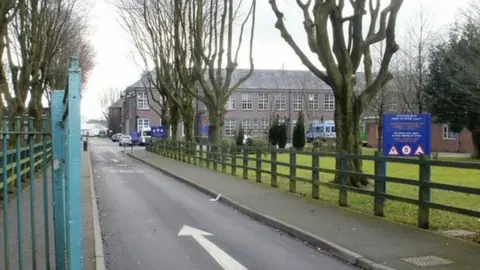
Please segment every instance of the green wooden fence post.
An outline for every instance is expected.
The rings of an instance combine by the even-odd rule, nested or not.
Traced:
[[[296,191],[296,179],[295,181],[296,175],[296,153],[294,148],[292,147],[291,146],[289,156],[290,154],[290,167],[289,172],[290,170],[289,179],[289,191],[293,193],[297,192]]]
[[[277,187],[277,150],[276,148],[272,148],[271,153],[271,186],[273,187]]]
[[[245,145],[243,148],[243,179],[248,179],[248,149]]]
[[[340,182],[339,195],[339,205],[342,206],[347,206],[348,197],[347,188],[346,190],[347,180],[347,175],[341,172],[342,171],[346,171],[347,169],[347,162],[346,157],[342,154],[344,153],[339,153],[339,165],[340,172],[338,172],[339,182]]]
[[[377,151],[375,152],[374,171],[375,175],[374,180],[374,216],[384,216],[384,206],[385,200],[382,196],[386,191],[386,182],[384,178],[385,174],[385,161],[381,153]]]
[[[231,159],[232,157],[231,175],[235,176],[236,174],[237,165],[236,167],[237,158],[237,153],[238,149],[235,145],[231,147]]]
[[[206,161],[206,168],[210,169],[210,165],[211,153],[210,155],[211,149],[211,145],[208,145],[207,143],[206,147],[206,151],[205,155]]]
[[[226,173],[226,156],[227,146],[223,145],[219,147],[221,147],[221,157],[222,169],[222,173]]]
[[[204,145],[201,143],[200,142],[199,149],[199,166],[202,167],[204,166],[205,162],[203,156],[204,150],[203,152]]]
[[[261,156],[262,152],[260,148],[259,148],[257,149],[256,150],[256,182],[261,183],[261,168],[262,160]]]
[[[314,150],[312,153],[312,198],[315,199],[319,199],[319,166],[320,168],[319,159],[319,153]]]
[[[220,149],[221,148],[217,145],[212,145],[212,150],[213,156],[212,154],[213,164],[213,169],[216,173],[218,169],[218,164],[220,153],[219,155]]]
[[[421,162],[419,169],[419,198],[418,227],[425,229],[429,229],[429,207],[425,204],[430,202],[431,198],[431,194],[429,185],[431,174],[431,167],[429,163],[429,157],[423,154],[420,158]]]

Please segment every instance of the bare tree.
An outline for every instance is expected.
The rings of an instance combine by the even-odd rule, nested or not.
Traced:
[[[298,56],[306,67],[333,89],[335,97],[335,105],[336,145],[337,151],[357,154],[361,154],[361,148],[358,143],[360,139],[360,130],[359,121],[363,110],[372,100],[378,92],[393,77],[389,70],[389,64],[394,54],[399,48],[395,38],[395,30],[397,15],[404,0],[390,0],[388,5],[380,11],[380,0],[370,0],[368,7],[370,14],[370,24],[365,38],[363,27],[367,1],[363,0],[349,1],[353,10],[353,14],[349,15],[344,14],[345,1],[326,0],[316,1],[312,7],[312,0],[304,1],[300,0],[296,1],[303,14],[304,20],[304,28],[307,35],[309,48],[317,57],[326,72],[314,65],[304,52],[300,48],[287,29],[284,22],[284,16],[277,4],[277,0],[268,0],[277,19],[275,26],[280,32],[282,37]],[[386,42],[385,50],[379,71],[373,76],[370,46],[383,40]],[[354,82],[353,78],[361,63],[363,58],[366,85],[364,90],[357,94],[354,90]],[[348,170],[357,171],[362,171],[362,163],[358,158],[347,162]],[[355,186],[363,186],[369,183],[366,179],[358,177],[348,177],[348,183]],[[330,25],[333,33],[330,38],[327,30]],[[344,32],[346,23],[348,32]],[[337,162],[337,169],[341,164]]]
[[[251,1],[248,13],[242,21],[239,31],[238,42],[234,41],[235,18],[242,1],[237,4],[232,0],[220,1],[190,0],[174,0],[178,3],[183,3],[186,8],[185,17],[181,21],[188,22],[189,27],[185,29],[188,39],[193,60],[192,68],[202,91],[187,89],[206,106],[210,120],[209,133],[212,143],[217,143],[221,140],[224,123],[225,105],[231,94],[252,75],[254,67],[252,54],[256,12],[256,0]],[[244,74],[240,74],[235,81],[233,75],[237,68],[239,52],[245,37],[244,31],[250,22],[249,50],[250,69]],[[209,23],[204,25],[205,17],[210,18]],[[206,36],[208,42],[203,42]]]
[[[120,99],[120,95],[121,91],[119,89],[115,88],[110,88],[106,90],[99,94],[99,98],[100,106],[102,111],[103,119],[108,123],[110,119],[109,118],[109,109],[114,103]]]
[[[426,104],[428,101],[425,96],[424,91],[428,75],[428,61],[429,53],[432,48],[437,42],[438,38],[437,31],[433,28],[432,21],[433,15],[426,10],[422,5],[419,10],[415,13],[407,20],[405,33],[402,39],[404,43],[401,49],[394,59],[394,79],[393,81],[398,89],[402,89],[399,93],[399,104],[402,111],[413,113],[424,113],[426,110]]]
[[[4,92],[5,93],[9,91],[8,80],[9,79],[6,70],[5,64],[3,60],[4,53],[7,45],[6,41],[8,36],[8,26],[14,16],[16,12],[16,0],[2,0],[0,3],[0,93],[2,97]],[[0,102],[0,111],[4,112],[4,101],[3,103],[4,98],[2,98],[2,102]]]

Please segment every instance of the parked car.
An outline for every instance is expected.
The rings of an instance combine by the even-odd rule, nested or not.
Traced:
[[[134,145],[132,143],[132,139],[131,135],[128,135],[124,134],[120,136],[119,141],[119,146],[130,146]]]
[[[119,139],[122,134],[121,133],[117,133],[113,135],[112,134],[111,139],[114,143],[115,142],[119,141]]]

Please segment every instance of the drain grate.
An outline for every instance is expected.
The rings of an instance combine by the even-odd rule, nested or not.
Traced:
[[[442,265],[451,264],[454,262],[437,256],[429,255],[430,256],[426,256],[412,257],[402,258],[401,260],[408,263],[413,264],[420,267],[425,267]]]

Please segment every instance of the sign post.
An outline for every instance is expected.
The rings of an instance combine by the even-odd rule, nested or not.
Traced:
[[[431,114],[383,114],[382,151],[384,156],[417,156],[426,155],[430,156],[431,152]]]

